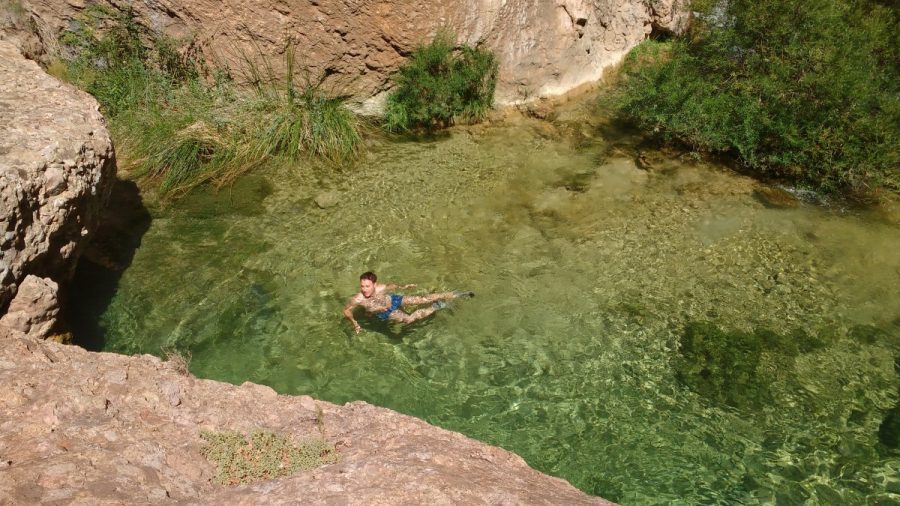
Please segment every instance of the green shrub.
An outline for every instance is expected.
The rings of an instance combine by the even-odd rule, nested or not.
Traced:
[[[705,2],[718,7],[707,7],[686,37],[664,44],[652,41],[638,47],[626,61],[624,82],[616,102],[622,113],[645,129],[659,133],[666,139],[681,141],[699,150],[730,153],[757,174],[786,179],[825,191],[844,189],[865,191],[880,187],[900,192],[898,145],[900,138],[900,76],[898,70],[897,11],[875,0],[805,2],[801,0],[732,0],[728,2]]]
[[[297,445],[293,444],[288,437],[269,431],[260,430],[252,432],[248,437],[236,432],[201,432],[201,438],[204,442],[201,452],[216,468],[215,482],[226,485],[236,485],[277,478],[303,470],[311,470],[326,464],[338,462],[338,455],[333,445],[320,438],[310,438]]]
[[[480,120],[492,107],[498,67],[493,54],[486,50],[464,46],[454,53],[455,37],[451,32],[440,32],[429,45],[416,47],[408,63],[401,68],[395,78],[396,87],[387,100],[383,126],[390,131],[400,131],[419,127],[429,129],[436,127],[445,127],[460,119],[469,120]]]
[[[200,183],[211,182],[220,185],[232,182],[239,175],[274,158],[296,159],[302,155],[338,163],[349,163],[358,155],[361,143],[360,126],[356,118],[345,106],[345,98],[329,96],[318,82],[298,88],[294,81],[294,46],[289,43],[285,52],[285,78],[276,78],[270,62],[262,58],[263,73],[255,61],[245,55],[246,87],[240,88],[226,68],[210,69],[184,51],[179,51],[173,41],[145,31],[137,24],[129,11],[120,12],[94,4],[85,11],[84,16],[60,37],[67,64],[64,69],[55,64],[54,72],[69,79],[96,97],[110,121],[110,128],[119,149],[121,167],[156,184],[163,195],[181,195]]]

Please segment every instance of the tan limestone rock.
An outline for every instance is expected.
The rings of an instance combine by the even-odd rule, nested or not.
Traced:
[[[115,169],[112,145],[96,101],[88,95],[48,75],[33,61],[26,60],[10,42],[0,41],[0,315],[4,311],[28,274],[63,282],[69,277],[84,244],[96,227],[99,214],[111,187]]]

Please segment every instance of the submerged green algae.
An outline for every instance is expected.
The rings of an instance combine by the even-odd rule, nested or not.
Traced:
[[[270,169],[271,192],[262,201],[263,213],[209,213],[191,199],[158,213],[100,322],[108,350],[158,353],[160,346],[174,344],[193,353],[192,371],[199,376],[235,382],[257,381],[285,393],[305,393],[337,403],[363,398],[519,453],[534,467],[565,478],[587,492],[630,504],[673,502],[862,502],[897,500],[899,458],[879,434],[897,400],[893,322],[900,313],[900,231],[855,214],[807,207],[768,210],[753,197],[754,182],[712,167],[662,158],[649,173],[630,160],[631,145],[615,143],[584,115],[563,112],[557,125],[527,120],[501,127],[460,129],[427,143],[373,143],[366,162],[355,171],[337,173],[311,168]],[[403,329],[362,317],[366,332],[355,337],[339,313],[361,272],[372,268],[386,281],[418,283],[420,291],[467,288],[479,294],[424,322]],[[710,393],[679,378],[686,328],[719,333],[722,348],[738,333],[759,340],[747,353],[730,352],[716,368],[753,370],[747,381],[765,393],[746,397],[725,378]],[[326,191],[340,195],[337,206],[319,210],[313,199]]]
[[[823,337],[808,333],[800,328],[784,333],[758,328],[748,332],[737,330],[727,331],[710,322],[699,321],[688,323],[679,341],[678,352],[679,357],[674,361],[674,368],[678,379],[698,393],[714,402],[738,408],[761,408],[774,405],[778,401],[772,392],[772,382],[793,379],[797,358],[821,349],[831,344],[835,336],[826,331]],[[855,337],[861,326],[857,326],[849,331],[849,337]],[[867,336],[876,331],[866,328]],[[866,344],[876,344],[877,340],[871,339]],[[799,387],[796,383],[791,381],[792,386]]]

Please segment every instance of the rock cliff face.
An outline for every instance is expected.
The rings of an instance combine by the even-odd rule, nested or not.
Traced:
[[[360,402],[339,406],[305,397],[280,396],[267,387],[247,383],[237,386],[182,375],[155,357],[93,353],[52,342],[26,338],[5,340],[0,347],[0,484],[0,504],[70,503],[75,504],[319,504],[533,504],[600,505],[612,503],[585,495],[563,480],[538,473],[514,454],[432,426],[420,420]],[[231,488],[212,484],[214,469],[200,453],[200,431],[250,431],[261,427],[298,438],[321,434],[338,448],[340,462],[281,479]]]
[[[60,82],[43,72],[37,64],[24,58],[12,43],[0,41],[0,235],[0,315],[9,307],[10,314],[0,320],[0,332],[18,332],[46,336],[53,326],[45,317],[53,309],[57,282],[67,280],[86,241],[97,225],[97,218],[111,187],[115,169],[113,149],[96,101],[88,95]],[[27,290],[19,290],[27,275],[33,275]],[[18,292],[24,299],[19,303],[9,304]]]
[[[330,0],[295,2],[280,0],[142,0],[138,1],[102,0],[98,3],[132,7],[140,23],[181,40],[194,39],[208,56],[231,61],[241,51],[276,56],[289,38],[297,43],[299,58],[314,76],[327,76],[325,86],[353,95],[364,111],[376,111],[391,84],[390,77],[418,43],[427,42],[441,26],[455,30],[461,43],[483,43],[497,54],[501,66],[497,92],[498,103],[508,104],[561,93],[600,78],[604,69],[620,60],[624,54],[655,29],[680,32],[686,24],[685,0],[437,0],[426,2],[411,0]],[[52,49],[57,34],[91,1],[22,0],[34,19],[45,45]]]

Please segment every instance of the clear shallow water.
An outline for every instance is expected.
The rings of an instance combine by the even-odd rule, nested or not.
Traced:
[[[428,143],[375,143],[361,167],[343,174],[307,168],[274,169],[215,196],[198,195],[157,214],[100,321],[106,351],[157,353],[166,344],[190,351],[195,375],[238,383],[248,380],[338,403],[359,399],[407,413],[522,455],[535,468],[565,478],[583,490],[628,504],[677,503],[900,503],[900,454],[878,442],[881,420],[897,403],[900,311],[900,230],[865,217],[816,208],[768,209],[752,197],[753,182],[712,167],[662,159],[651,174],[636,168],[625,148],[601,137],[588,114],[574,108],[564,112],[558,126],[523,119],[504,126],[463,129]],[[687,325],[707,320],[727,331],[765,329],[784,335],[802,330],[829,343],[785,362],[776,351],[763,351],[756,370],[771,395],[763,405],[724,403],[699,392],[677,376],[679,341]],[[372,269],[384,280],[420,285],[408,293],[465,288],[478,293],[423,323],[400,329],[362,316],[363,334],[354,336],[339,310],[356,289],[359,272]],[[327,190],[341,194],[338,206],[319,210],[312,199]]]

